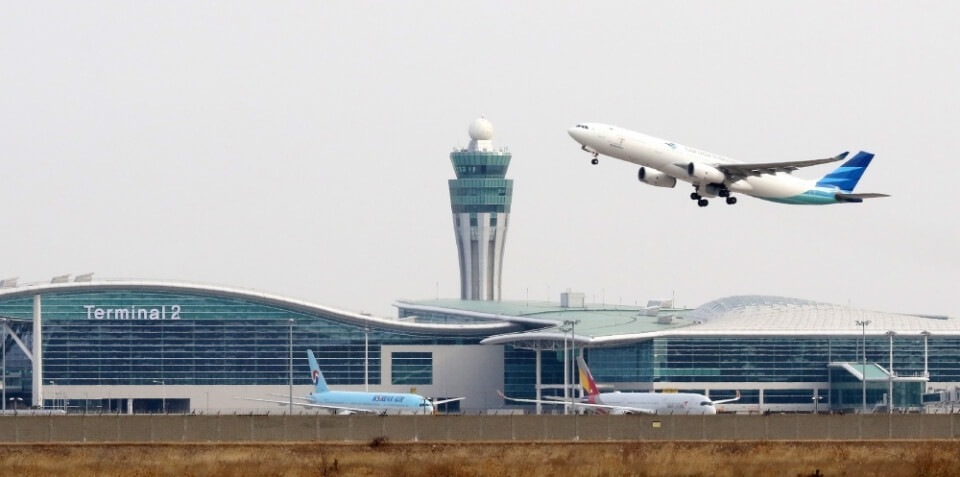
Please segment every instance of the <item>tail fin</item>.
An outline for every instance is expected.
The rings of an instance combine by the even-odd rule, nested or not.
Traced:
[[[312,351],[308,349],[307,352],[308,359],[311,371],[311,378],[314,385],[314,393],[324,393],[330,391],[320,369],[317,361]]]
[[[852,192],[856,186],[862,175],[875,155],[864,151],[860,151],[851,159],[844,163],[839,167],[819,180],[816,185],[822,187],[835,187],[844,192]]]
[[[589,403],[595,403],[595,399],[599,392],[598,388],[584,360],[582,355],[578,355],[577,360],[581,385],[587,393],[589,398]]]

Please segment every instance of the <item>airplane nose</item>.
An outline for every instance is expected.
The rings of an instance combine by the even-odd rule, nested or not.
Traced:
[[[568,129],[568,133],[572,138],[578,142],[582,143],[582,129],[575,126]]]

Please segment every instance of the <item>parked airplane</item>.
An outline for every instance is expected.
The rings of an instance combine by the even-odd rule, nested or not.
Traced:
[[[650,185],[673,188],[679,180],[691,183],[696,190],[690,196],[702,208],[709,204],[708,198],[723,197],[729,205],[738,201],[731,193],[738,193],[774,202],[817,205],[850,202],[861,202],[865,199],[888,196],[875,193],[853,193],[854,188],[875,155],[862,151],[835,170],[817,181],[805,180],[793,177],[790,173],[799,168],[840,161],[846,158],[847,151],[831,158],[796,161],[761,163],[744,163],[728,158],[614,126],[595,123],[581,123],[569,129],[570,136],[578,142],[583,150],[592,154],[592,164],[598,164],[600,154],[640,165],[638,176],[640,181]]]
[[[581,385],[587,393],[586,401],[573,401],[569,403],[575,408],[591,409],[601,413],[618,414],[707,414],[712,415],[717,413],[716,404],[731,402],[741,399],[738,390],[735,398],[717,401],[712,401],[705,395],[694,393],[619,392],[601,393],[582,356],[578,356],[578,363]],[[542,400],[511,398],[498,391],[502,398],[517,402],[549,404],[564,404],[570,401],[554,400]]]
[[[443,400],[433,400],[416,394],[404,393],[361,392],[349,391],[335,391],[329,389],[320,369],[312,350],[306,350],[311,372],[311,378],[314,384],[314,391],[303,398],[295,398],[294,405],[310,408],[318,408],[329,409],[339,414],[367,413],[388,414],[434,414],[438,405],[456,401],[463,400],[463,397]],[[290,405],[290,401],[246,398],[241,399]]]

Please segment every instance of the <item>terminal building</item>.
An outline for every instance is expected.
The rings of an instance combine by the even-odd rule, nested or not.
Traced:
[[[311,389],[305,350],[313,349],[332,388],[350,390],[413,391],[431,397],[467,397],[446,412],[535,411],[505,404],[495,391],[518,397],[562,395],[565,386],[577,390],[570,358],[582,352],[604,391],[702,392],[717,400],[741,393],[741,400],[724,406],[726,412],[856,412],[886,409],[891,397],[894,410],[919,410],[926,391],[955,390],[960,383],[960,319],[892,314],[790,298],[751,296],[722,298],[693,309],[673,308],[668,301],[645,307],[584,304],[582,294],[566,293],[558,303],[463,300],[397,301],[398,318],[374,317],[253,291],[183,283],[93,280],[0,288],[0,320],[5,328],[6,372],[5,396],[7,408],[40,407],[79,412],[284,412],[284,406],[235,398],[286,395],[292,382],[294,396],[305,396]],[[548,405],[541,412],[556,412]]]

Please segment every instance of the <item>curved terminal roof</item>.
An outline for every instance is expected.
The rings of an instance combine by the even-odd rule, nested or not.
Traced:
[[[907,336],[920,336],[925,332],[938,336],[960,336],[960,320],[941,316],[925,316],[889,313],[786,297],[752,295],[727,297],[709,302],[693,310],[675,309],[655,309],[635,307],[599,307],[592,305],[582,308],[560,308],[554,304],[514,302],[462,302],[454,301],[398,303],[399,307],[414,309],[430,306],[444,310],[448,313],[464,313],[534,325],[539,324],[539,329],[493,336],[484,340],[483,344],[505,344],[546,346],[543,341],[561,341],[571,334],[559,331],[565,320],[580,320],[575,329],[577,345],[613,345],[664,337],[777,336],[858,336],[864,333],[870,336],[881,336],[890,331]],[[857,321],[870,321],[864,330]]]
[[[693,323],[681,315],[689,310],[682,309],[590,304],[580,307],[562,307],[558,303],[530,301],[523,302],[451,300],[432,300],[428,301],[398,301],[394,305],[407,312],[443,315],[460,315],[480,319],[507,321],[523,325],[530,330],[493,336],[484,340],[483,344],[494,344],[509,343],[521,346],[526,342],[538,342],[537,348],[562,346],[564,335],[569,340],[574,333],[577,345],[589,344],[601,339],[661,332],[688,326]],[[564,332],[562,328],[569,326],[569,322],[575,322],[569,331]]]
[[[0,301],[7,299],[29,297],[51,293],[73,293],[109,290],[124,290],[181,293],[237,299],[296,311],[358,326],[401,331],[453,335],[488,335],[511,332],[523,329],[519,325],[503,320],[479,323],[447,324],[417,322],[415,317],[403,319],[379,317],[336,309],[299,300],[244,289],[176,282],[119,280],[98,280],[87,282],[49,283],[24,285],[8,288],[0,288]]]
[[[685,316],[697,324],[694,328],[684,330],[684,334],[789,335],[859,335],[863,333],[870,336],[883,335],[890,331],[900,334],[918,336],[925,332],[940,335],[960,335],[960,320],[943,316],[926,316],[890,313],[800,299],[774,296],[734,296],[707,302]],[[870,321],[864,330],[858,322]]]

